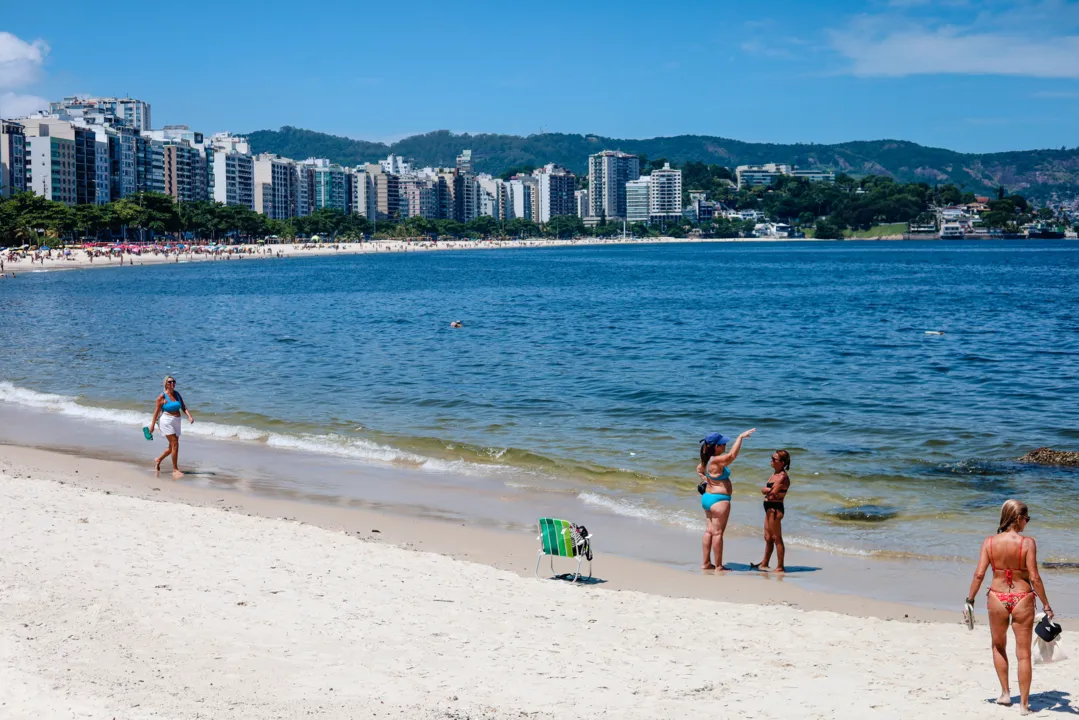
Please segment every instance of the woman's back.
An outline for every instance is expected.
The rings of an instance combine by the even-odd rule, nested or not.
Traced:
[[[1017,587],[1021,590],[1030,588],[1029,573],[1026,561],[1026,554],[1032,540],[1015,532],[1004,532],[987,538],[989,545],[988,550],[993,576],[991,588],[995,590],[1010,590]]]

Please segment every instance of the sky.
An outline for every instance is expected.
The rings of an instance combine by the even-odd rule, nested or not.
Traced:
[[[530,134],[542,132],[586,133],[625,139],[699,133],[756,142],[834,142],[891,138],[974,153],[1079,145],[1079,0],[700,0],[587,0],[522,3],[335,0],[285,4],[274,0],[197,0],[184,4],[54,0],[45,7],[34,3],[6,3],[0,17],[0,116],[15,117],[72,93],[136,97],[151,103],[154,125],[186,124],[197,130],[245,132],[289,125],[356,138],[388,142],[429,130]]]

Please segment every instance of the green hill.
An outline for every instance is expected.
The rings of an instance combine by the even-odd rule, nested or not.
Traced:
[[[850,142],[831,145],[751,143],[716,137],[691,135],[635,140],[622,140],[597,136],[553,133],[522,136],[491,134],[468,135],[439,131],[409,137],[391,144],[362,141],[286,126],[277,131],[263,130],[248,134],[254,152],[270,152],[297,159],[325,157],[344,166],[376,161],[391,153],[411,159],[419,166],[452,166],[459,151],[471,147],[476,170],[496,174],[525,165],[537,166],[553,161],[579,174],[586,172],[587,155],[606,149],[618,149],[678,163],[693,161],[730,166],[775,162],[807,167],[822,166],[855,175],[884,174],[903,182],[921,181],[933,184],[953,183],[971,192],[992,193],[998,186],[1033,197],[1079,194],[1079,148],[982,154],[962,153],[896,140]]]

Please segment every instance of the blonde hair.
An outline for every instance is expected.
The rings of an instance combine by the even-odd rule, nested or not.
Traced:
[[[170,375],[167,375],[163,380],[163,384],[167,384],[170,380],[174,383],[175,383],[175,378]]]
[[[1020,517],[1025,517],[1029,515],[1028,506],[1024,503],[1013,498],[1003,502],[997,534],[1002,533],[1010,529]]]

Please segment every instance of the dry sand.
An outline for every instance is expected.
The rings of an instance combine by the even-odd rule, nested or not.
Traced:
[[[661,237],[657,238],[583,238],[562,240],[541,238],[494,241],[468,240],[441,240],[437,242],[407,242],[403,240],[382,240],[360,243],[329,243],[318,245],[291,243],[268,245],[246,245],[230,246],[234,253],[229,260],[223,255],[187,253],[165,255],[149,253],[138,255],[122,254],[124,266],[170,263],[225,261],[276,258],[278,253],[287,258],[329,255],[460,250],[474,250],[632,244],[724,242],[786,242],[792,239],[780,238],[746,238],[702,239]],[[27,259],[12,263],[6,261],[6,271],[15,273],[48,270],[121,266],[120,257],[96,258],[91,262],[87,253],[75,248],[67,257],[56,254],[42,262],[31,262]],[[811,238],[794,240],[800,242],[815,242]]]
[[[0,460],[0,718],[506,718],[578,715],[619,718],[810,717],[906,717],[1007,718],[1019,712],[988,704],[997,691],[984,624],[971,633],[956,623],[901,622],[790,607],[659,596],[605,585],[572,586],[443,555],[374,542],[373,526],[349,535],[345,523],[378,523],[432,543],[445,524],[342,510],[322,524],[342,523],[342,530],[245,513],[232,493],[202,492],[110,462],[2,446]],[[1066,695],[1077,683],[1068,662],[1035,669],[1033,706],[1071,712]],[[744,585],[777,592],[788,585],[682,574],[728,593]],[[600,555],[597,574],[630,567]],[[283,501],[261,505],[265,514],[291,506]]]

